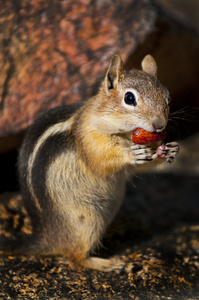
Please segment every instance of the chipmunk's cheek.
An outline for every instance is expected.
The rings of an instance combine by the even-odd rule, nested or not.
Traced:
[[[166,158],[166,149],[167,151],[166,145],[162,144],[157,148],[157,152],[156,150],[158,156],[161,158]]]

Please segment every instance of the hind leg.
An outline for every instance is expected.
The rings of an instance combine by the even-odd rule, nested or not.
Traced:
[[[128,264],[128,266],[124,261],[117,259],[102,259],[104,258],[90,256],[89,253],[96,247],[94,246],[98,244],[98,241],[95,241],[95,243],[91,243],[91,238],[87,239],[85,233],[84,236],[78,236],[78,238],[73,236],[73,241],[68,241],[67,246],[67,248],[63,249],[63,255],[65,258],[60,260],[63,262],[70,264],[70,262],[75,263],[73,264],[79,265],[85,268],[91,269],[104,272],[109,272],[114,271],[118,272],[123,271],[129,272],[132,268],[132,264]]]
[[[109,259],[105,259],[97,257],[90,257],[88,258],[87,258],[81,262],[80,261],[80,265],[86,268],[97,270],[97,271],[108,272],[114,271],[119,272],[121,271],[130,272],[133,266],[132,264],[127,264],[124,262],[120,260]]]
[[[131,270],[133,266],[134,265],[130,263],[126,264],[124,261],[111,258],[112,259],[105,259],[98,257],[91,257],[93,256],[89,257],[82,259],[81,260],[79,256],[77,259],[74,259],[74,256],[72,261],[68,259],[59,259],[59,262],[66,263],[69,265],[72,263],[76,264],[85,268],[99,271],[104,272],[110,272],[114,271],[117,273],[121,272],[122,271],[129,273]]]

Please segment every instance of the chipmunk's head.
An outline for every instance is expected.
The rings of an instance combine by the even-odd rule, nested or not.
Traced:
[[[134,69],[130,70],[124,70],[124,66],[122,60],[119,55],[115,54],[112,58],[104,80],[100,95],[99,102],[97,105],[97,118],[102,132],[111,134],[131,132],[138,127],[141,127],[146,130],[151,132],[156,131],[161,131],[166,127],[168,120],[170,95],[168,91],[157,79],[157,66],[155,61],[151,55],[146,55],[142,62],[142,70],[138,70]]]

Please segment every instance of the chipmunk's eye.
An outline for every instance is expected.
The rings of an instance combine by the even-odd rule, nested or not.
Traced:
[[[136,106],[137,105],[136,96],[131,92],[127,92],[124,97],[124,100],[126,104]]]

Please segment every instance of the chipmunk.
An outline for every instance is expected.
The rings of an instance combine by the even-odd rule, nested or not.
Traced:
[[[165,160],[170,162],[174,160],[179,148],[176,142],[168,143],[162,147],[160,143],[141,145],[132,143],[132,131],[139,126],[150,132],[163,130],[168,123],[170,95],[167,89],[161,85],[157,78],[157,65],[152,56],[148,55],[142,60],[142,70],[125,70],[122,59],[116,54],[112,58],[104,80],[97,95],[80,105],[65,106],[53,109],[37,119],[27,133],[20,151],[18,164],[20,185],[24,204],[31,218],[34,231],[31,244],[24,246],[24,251],[34,254],[44,254],[61,255],[68,260],[84,267],[102,271],[119,270],[124,267],[124,262],[89,256],[100,243],[104,233],[116,214],[124,197],[126,182],[129,175],[137,171],[150,168]],[[165,159],[160,158],[158,154],[164,152]]]

